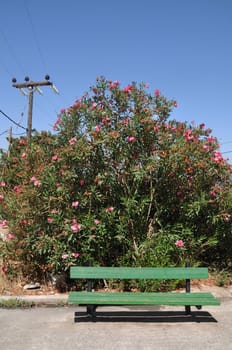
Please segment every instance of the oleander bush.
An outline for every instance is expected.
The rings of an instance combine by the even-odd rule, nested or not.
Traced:
[[[94,264],[114,266],[122,265],[133,266],[183,266],[188,259],[193,265],[206,265],[232,268],[232,183],[231,179],[232,167],[220,154],[218,141],[204,124],[196,125],[171,119],[172,109],[177,107],[177,101],[166,99],[158,89],[151,93],[147,85],[133,83],[123,88],[118,81],[109,81],[102,77],[97,79],[96,84],[70,107],[61,111],[53,127],[55,132],[38,132],[29,140],[25,137],[13,140],[10,149],[10,154],[2,153],[0,161],[0,209],[1,227],[8,230],[0,240],[0,254],[2,261],[2,272],[13,276],[19,272],[26,276],[47,276],[65,271],[73,264],[87,264],[90,258]]]

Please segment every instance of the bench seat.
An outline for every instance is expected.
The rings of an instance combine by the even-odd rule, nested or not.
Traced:
[[[192,306],[215,305],[220,305],[220,302],[210,293],[194,293],[158,292],[148,292],[150,293],[142,292],[76,292],[70,292],[68,300],[72,303],[80,305],[84,305],[88,304],[93,305],[156,305],[169,305],[184,306],[188,305]]]

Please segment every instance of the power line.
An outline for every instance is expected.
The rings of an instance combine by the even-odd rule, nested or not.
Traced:
[[[0,113],[4,116],[14,124],[21,128],[25,130],[27,130],[27,129],[15,121],[5,113],[1,110],[0,109]]]
[[[219,144],[222,144],[220,145],[228,144],[232,143],[232,141],[227,141]]]
[[[42,51],[39,44],[38,37],[37,37],[35,28],[31,17],[29,9],[27,5],[27,1],[25,0],[24,0],[24,4],[26,9],[28,19],[31,26],[33,36],[35,45],[37,49],[42,63],[46,72],[47,68],[46,70],[46,64],[44,58],[43,54],[42,56]]]
[[[22,73],[25,74],[24,71],[24,70],[20,62],[19,62],[17,57],[8,40],[5,34],[2,29],[3,28],[0,28],[0,32],[7,46],[9,51],[11,54],[11,55],[15,61]]]
[[[41,62],[46,72],[47,70],[47,66],[46,62],[44,54],[43,56],[43,51],[41,50],[41,46],[39,42],[37,33],[32,16],[33,14],[30,10],[30,4],[28,0],[24,0],[24,4],[25,8],[29,23],[31,27],[31,32],[34,40],[34,44],[37,50],[40,57]],[[49,101],[45,95],[45,99],[47,99],[48,100],[50,105],[54,108],[54,106],[51,102],[49,98]],[[55,109],[55,113],[57,114],[57,112]],[[36,103],[35,104],[36,106]]]
[[[14,133],[11,135],[16,136],[20,136],[25,135],[25,132],[21,133]]]
[[[4,69],[8,75],[12,76],[12,74],[8,68],[2,60],[1,65]]]
[[[224,152],[221,152],[223,153],[221,154],[232,153],[232,150]]]
[[[6,130],[0,134],[0,136],[1,136],[8,132],[8,130]]]

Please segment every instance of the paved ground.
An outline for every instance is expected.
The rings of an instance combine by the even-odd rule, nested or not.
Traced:
[[[215,293],[221,300],[221,306],[204,307],[202,311],[194,311],[194,317],[184,317],[183,308],[175,307],[148,307],[144,308],[134,307],[115,307],[99,308],[99,314],[100,320],[96,322],[88,322],[82,316],[83,308],[78,307],[37,307],[27,310],[12,310],[0,309],[0,349],[13,350],[59,350],[63,349],[110,350],[170,350],[222,350],[232,350],[232,297],[231,288],[225,290],[219,289]],[[55,296],[46,300],[53,304],[55,299],[64,301],[66,297]],[[74,314],[78,309],[78,322],[74,322]],[[45,297],[39,300],[45,302]]]

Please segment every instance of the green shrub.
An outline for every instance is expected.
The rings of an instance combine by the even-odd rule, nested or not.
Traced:
[[[222,263],[231,267],[231,237],[232,197],[231,166],[222,158],[217,140],[204,125],[191,125],[170,118],[172,108],[177,106],[176,101],[167,99],[157,90],[150,94],[146,84],[131,84],[122,89],[119,83],[99,78],[94,86],[70,107],[61,111],[54,126],[55,134],[47,132],[37,133],[29,140],[23,137],[12,142],[9,156],[3,152],[1,159],[0,214],[2,226],[8,226],[9,233],[0,240],[0,252],[3,263],[2,269],[9,274],[20,271],[27,276],[48,278],[50,274],[66,272],[72,264],[88,264],[89,258],[98,265],[155,266],[183,266],[187,259],[192,265]]]

